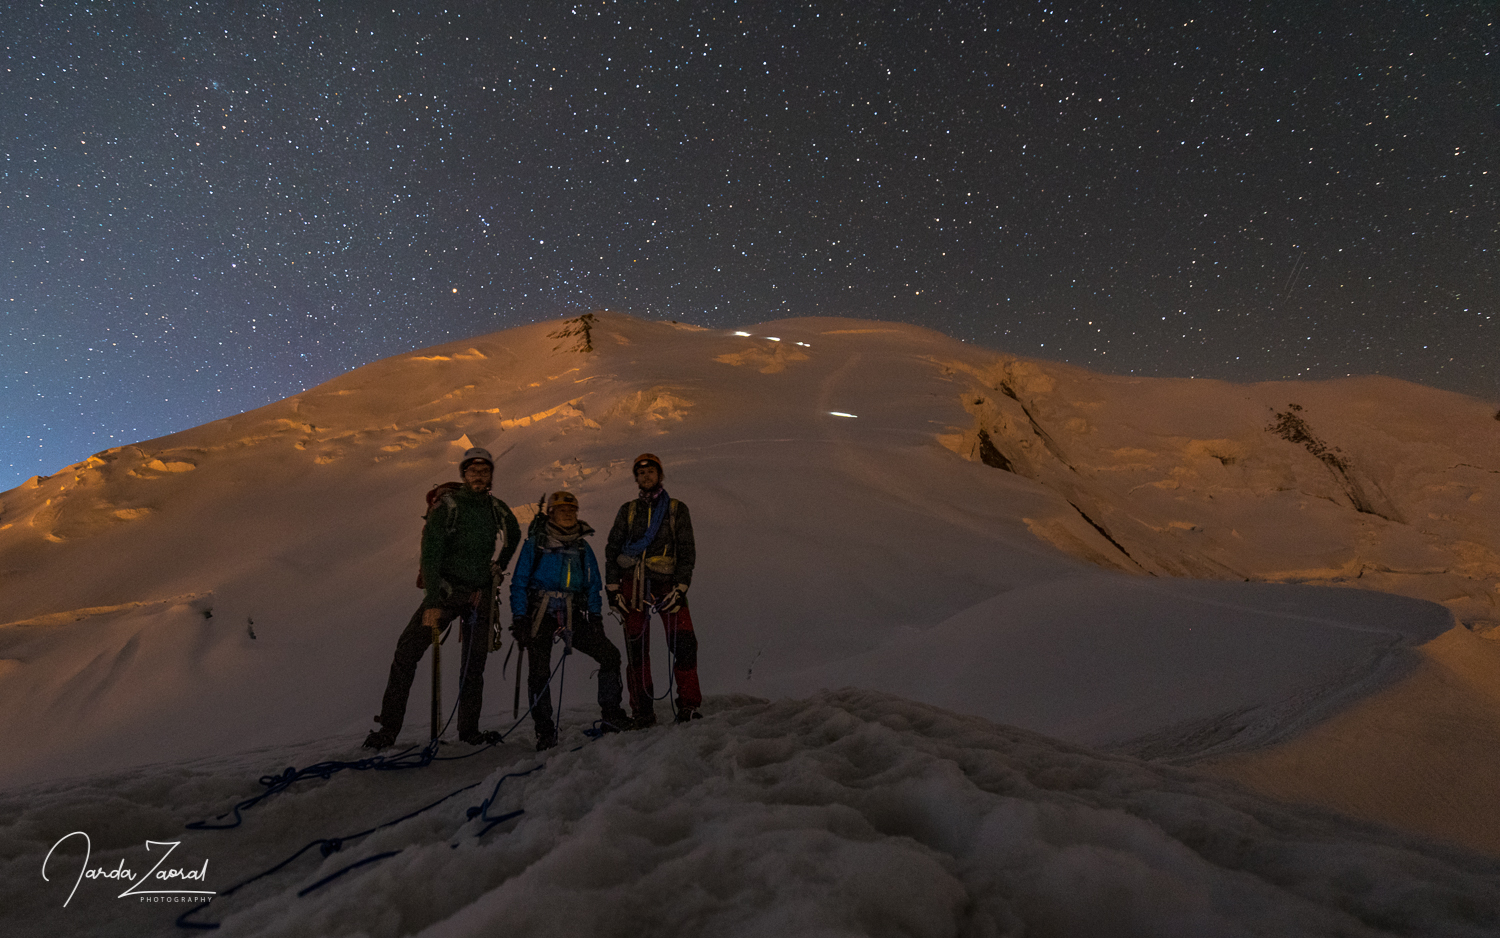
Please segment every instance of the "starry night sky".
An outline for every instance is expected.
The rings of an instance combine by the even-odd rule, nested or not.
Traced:
[[[784,316],[841,315],[908,321],[997,349],[1119,373],[1252,380],[1379,373],[1500,399],[1500,11],[1493,0],[1181,2],[640,2],[326,3],[158,2],[13,4],[0,19],[4,71],[0,108],[0,489],[102,451],[265,404],[379,357],[597,307],[724,328]]]

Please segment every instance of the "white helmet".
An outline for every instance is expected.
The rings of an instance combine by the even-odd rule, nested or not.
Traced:
[[[459,465],[460,474],[462,474],[472,462],[481,461],[488,463],[493,470],[495,461],[489,451],[481,447],[473,447],[466,451]]]

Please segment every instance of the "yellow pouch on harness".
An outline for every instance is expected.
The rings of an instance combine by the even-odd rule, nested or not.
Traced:
[[[674,574],[676,570],[676,557],[664,553],[656,556],[644,558],[644,565],[649,572],[664,575]],[[675,520],[677,501],[671,498],[669,506],[668,528],[674,543],[676,534],[675,527]],[[616,559],[619,566],[626,569],[634,568],[641,561],[634,557],[623,553]],[[634,526],[637,501],[631,501],[627,518],[627,530]]]
[[[670,575],[675,572],[676,566],[675,558],[667,555],[644,558],[644,565],[648,571],[658,574]],[[637,558],[622,553],[617,560],[618,566],[625,569],[632,569],[641,561]]]

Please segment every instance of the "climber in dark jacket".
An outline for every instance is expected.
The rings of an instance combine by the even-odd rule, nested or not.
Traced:
[[[628,661],[626,677],[634,729],[656,724],[649,652],[649,622],[652,609],[661,617],[673,659],[672,668],[677,688],[676,721],[682,723],[701,717],[702,698],[696,669],[697,643],[686,595],[692,579],[696,555],[691,517],[686,505],[668,496],[662,485],[664,475],[659,458],[649,452],[638,457],[632,466],[640,495],[620,507],[607,540],[605,581],[610,604],[622,616]]]

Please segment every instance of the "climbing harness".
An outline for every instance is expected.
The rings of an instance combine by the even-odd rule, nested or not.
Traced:
[[[615,563],[631,570],[632,596],[632,611],[638,611],[644,607],[640,604],[647,593],[646,580],[647,572],[662,574],[672,574],[676,567],[676,517],[678,501],[669,497],[667,512],[652,519],[649,505],[647,529],[640,538],[630,541],[623,548]],[[670,553],[664,548],[663,553],[650,557],[645,556],[665,519],[669,534]],[[630,502],[627,514],[626,529],[627,534],[634,525],[638,503],[643,499],[636,498]],[[639,556],[632,551],[639,548]]]

